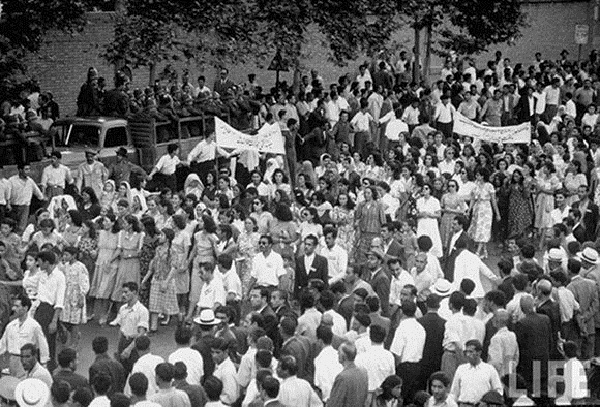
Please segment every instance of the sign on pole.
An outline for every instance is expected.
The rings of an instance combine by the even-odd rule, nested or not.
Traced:
[[[576,25],[575,26],[575,43],[581,45],[583,45],[588,44],[589,40],[589,25],[585,24],[578,24]]]
[[[272,125],[267,123],[260,129],[256,135],[251,135],[240,132],[222,120],[215,116],[215,126],[216,142],[219,147],[228,148],[239,150],[250,150],[278,154],[285,154],[283,139],[280,127],[276,122]]]

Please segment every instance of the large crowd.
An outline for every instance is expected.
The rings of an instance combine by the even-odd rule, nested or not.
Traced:
[[[397,57],[385,54],[328,86],[314,69],[293,87],[284,82],[265,93],[252,74],[246,84],[235,85],[224,68],[211,90],[201,76],[195,88],[187,77],[142,90],[131,89],[127,76],[118,74],[112,91],[99,87],[97,72],[91,68],[78,98],[78,114],[149,115],[161,120],[177,120],[204,106],[219,106],[239,128],[280,125],[286,155],[222,149],[210,133],[186,156],[180,156],[179,144],[171,144],[149,173],[128,160],[126,149],[116,150],[117,162],[105,167],[92,149],[74,172],[61,163],[62,154],[54,150],[38,184],[31,178],[28,162],[19,162],[17,175],[0,180],[0,352],[8,357],[0,384],[1,400],[22,406],[224,406],[310,406],[393,407],[407,405],[435,407],[590,403],[600,395],[593,359],[600,354],[600,245],[598,227],[600,192],[600,142],[596,105],[600,99],[600,61],[595,51],[583,62],[571,60],[565,50],[557,61],[546,61],[537,53],[534,62],[514,65],[500,53],[479,70],[472,59],[447,58],[439,80],[431,84],[409,82],[413,62],[404,51]],[[503,145],[452,132],[456,113],[487,126],[506,126],[530,122],[532,143]],[[108,338],[98,335],[91,344],[95,357],[87,378],[77,373],[77,352],[90,347],[80,341],[83,324],[119,326],[119,338],[114,358],[108,354]],[[166,360],[154,353],[153,334],[160,330],[174,331],[173,351]],[[13,102],[4,111],[4,122],[20,122],[40,112]]]

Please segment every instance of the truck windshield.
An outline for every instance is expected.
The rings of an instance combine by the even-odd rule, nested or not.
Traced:
[[[71,129],[70,133],[67,140],[66,138],[63,140],[64,144],[70,147],[99,147],[99,140],[100,128],[96,126],[74,124]]]

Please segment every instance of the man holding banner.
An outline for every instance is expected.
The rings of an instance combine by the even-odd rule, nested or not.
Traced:
[[[187,160],[193,172],[199,175],[203,183],[206,183],[206,175],[210,172],[215,171],[217,154],[230,159],[231,154],[230,154],[218,145],[215,141],[215,133],[211,133],[194,148],[190,152],[188,155]],[[215,120],[219,120],[216,117]]]

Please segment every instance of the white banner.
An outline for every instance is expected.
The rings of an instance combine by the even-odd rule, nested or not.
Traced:
[[[266,124],[260,129],[257,135],[251,135],[243,133],[235,129],[228,124],[215,116],[215,125],[216,143],[221,147],[226,148],[230,148],[238,150],[250,150],[278,154],[285,154],[283,138],[279,125],[276,123],[272,125]]]
[[[482,125],[469,119],[457,112],[454,115],[453,132],[461,135],[468,136],[488,142],[493,143],[510,143],[517,144],[524,143],[529,144],[531,141],[531,124],[528,122],[513,126],[495,127],[491,127]]]

